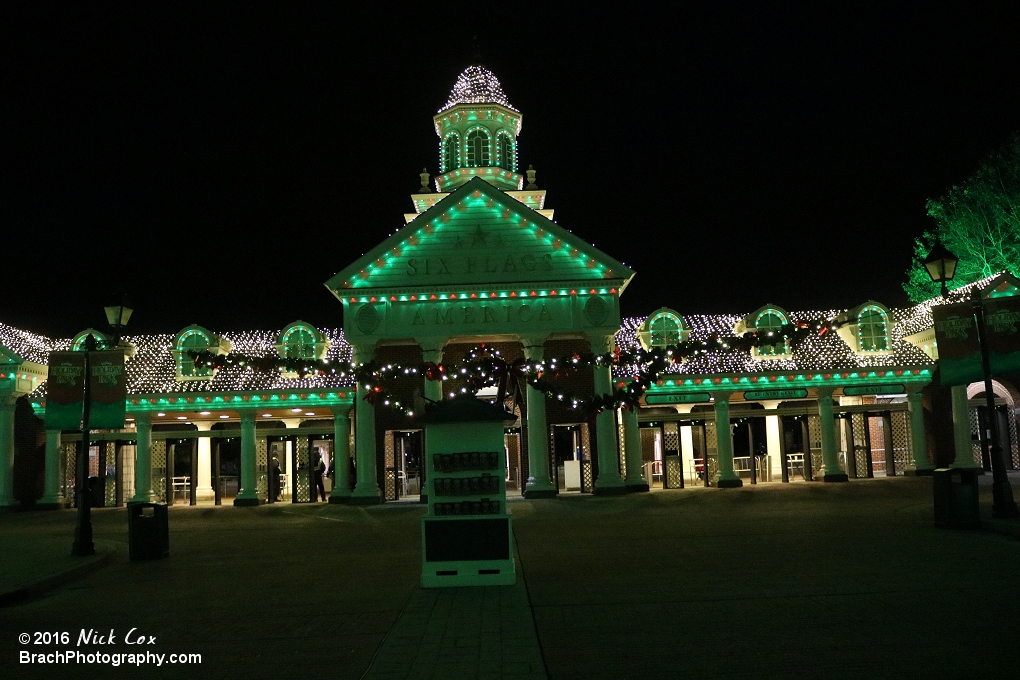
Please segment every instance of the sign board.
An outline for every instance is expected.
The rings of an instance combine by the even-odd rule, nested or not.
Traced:
[[[876,395],[903,394],[907,391],[903,384],[886,384],[884,385],[871,385],[853,386],[843,387],[843,394],[846,396]]]
[[[108,351],[78,352],[54,352],[50,354],[47,387],[45,426],[47,430],[73,430],[88,429],[120,429],[124,427],[126,391],[126,374],[124,368],[124,353],[119,350]],[[82,423],[86,390],[85,381],[86,353],[88,357],[88,390],[90,398],[89,423]]]
[[[124,427],[125,419],[125,405],[127,393],[123,351],[118,350],[110,351],[94,351],[89,353],[89,382],[90,404],[88,429],[120,429]]]
[[[45,418],[45,429],[50,430],[80,430],[82,423],[84,394],[85,390],[85,354],[81,352],[69,352],[53,352],[49,354]]]
[[[749,401],[783,399],[792,399],[805,398],[809,395],[807,389],[799,388],[791,388],[787,389],[753,390],[744,392],[743,395],[744,400]]]
[[[958,304],[933,306],[932,313],[939,353],[939,364],[942,386],[962,385],[983,380],[981,356],[972,302],[963,302]],[[1020,297],[1005,297],[984,300],[989,361],[992,374],[1013,373],[1020,371]]]
[[[705,403],[711,401],[711,394],[704,392],[696,393],[684,393],[680,394],[674,393],[646,393],[645,398],[645,402],[650,405],[675,404],[698,403]]]

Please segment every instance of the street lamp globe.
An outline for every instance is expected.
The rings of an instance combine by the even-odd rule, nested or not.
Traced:
[[[953,279],[959,258],[950,251],[939,240],[931,250],[923,262],[927,272],[932,281],[941,285],[941,293],[944,298],[948,293],[947,283]]]

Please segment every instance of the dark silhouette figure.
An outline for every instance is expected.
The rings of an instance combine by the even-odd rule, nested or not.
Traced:
[[[319,499],[326,501],[326,493],[324,487],[323,479],[326,469],[325,463],[323,461],[320,455],[313,471],[314,488],[318,495]]]
[[[273,501],[276,502],[280,501],[281,487],[281,471],[280,464],[277,457],[275,455],[272,459],[271,472],[271,489]]]

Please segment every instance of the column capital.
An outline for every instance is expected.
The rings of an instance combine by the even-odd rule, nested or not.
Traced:
[[[334,419],[341,418],[349,418],[350,413],[354,407],[353,405],[349,405],[345,406],[333,407],[333,415]]]
[[[415,338],[416,342],[421,348],[423,352],[442,352],[449,340],[448,338],[437,339],[433,338],[429,339],[421,339]]]
[[[716,403],[721,401],[728,402],[730,398],[736,392],[732,390],[713,390],[709,392],[713,398],[713,402]]]
[[[819,386],[815,388],[817,392],[818,398],[827,397],[831,399],[833,393],[836,387],[830,386]]]
[[[215,423],[206,421],[191,421],[198,431],[210,431],[212,427]]]
[[[355,364],[362,363],[367,363],[373,359],[376,346],[376,343],[360,342],[356,344],[352,344],[353,351],[352,360]]]
[[[612,352],[616,342],[616,334],[584,333],[589,342],[594,353],[601,354]]]
[[[244,422],[246,421],[254,424],[257,419],[258,409],[252,408],[245,408],[237,410],[241,421]]]
[[[542,361],[545,357],[545,338],[540,336],[535,337],[529,336],[527,337],[521,337],[525,358],[529,361]]]

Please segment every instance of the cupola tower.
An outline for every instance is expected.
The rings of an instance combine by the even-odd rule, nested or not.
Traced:
[[[523,176],[517,173],[517,137],[521,129],[522,114],[510,104],[496,76],[482,65],[473,65],[464,70],[458,77],[447,102],[434,117],[435,129],[440,140],[440,173],[436,178],[436,189],[440,192],[448,192],[477,176],[505,191],[523,190]]]

